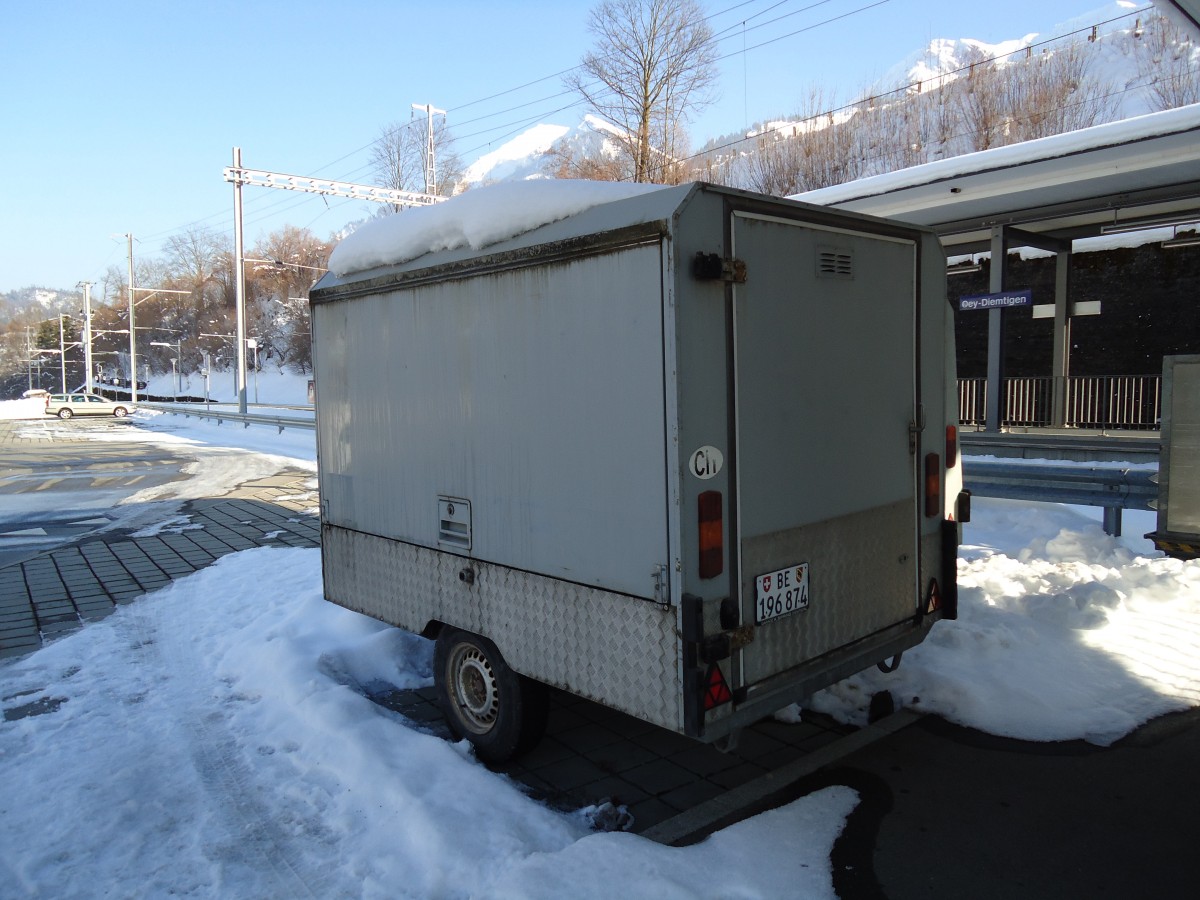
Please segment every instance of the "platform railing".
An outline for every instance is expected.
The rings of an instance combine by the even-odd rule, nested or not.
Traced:
[[[1071,376],[1066,379],[1065,426],[1105,430],[1110,428],[1152,430],[1159,428],[1161,413],[1161,375],[1142,375],[1138,376]],[[1007,426],[1048,427],[1053,425],[1053,377],[1037,376],[1004,379],[1005,404],[1001,424]],[[967,378],[958,380],[960,424],[981,426],[986,424],[987,382],[985,378]]]

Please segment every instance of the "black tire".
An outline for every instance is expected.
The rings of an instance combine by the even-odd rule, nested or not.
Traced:
[[[73,414],[69,407],[62,407],[57,414],[60,419],[70,419]]]
[[[434,661],[435,682],[442,711],[450,730],[459,738],[464,738],[473,744],[478,758],[487,762],[501,762],[514,758],[535,746],[545,732],[548,713],[548,691],[545,685],[514,672],[507,664],[493,642],[473,633],[447,627],[439,633],[435,644]]]
[[[117,418],[122,418],[126,416],[127,412],[126,408],[118,406],[113,411],[113,415]]]

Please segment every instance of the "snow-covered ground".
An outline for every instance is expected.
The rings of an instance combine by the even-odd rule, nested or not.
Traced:
[[[0,894],[20,896],[144,896],[821,897],[833,896],[829,850],[858,799],[851,789],[833,787],[726,829],[695,848],[669,849],[628,834],[593,832],[586,813],[562,814],[532,801],[513,783],[476,763],[466,744],[447,744],[366,698],[372,686],[410,687],[430,683],[429,643],[322,601],[318,550],[259,549],[229,556],[23,658],[0,663],[0,848]],[[1096,510],[977,499],[960,558],[961,616],[939,624],[893,675],[867,672],[818,695],[810,705],[850,720],[861,718],[871,692],[887,686],[902,703],[987,732],[1034,740],[1084,739],[1106,745],[1158,714],[1200,704],[1200,564],[1162,559],[1140,535],[1154,526],[1150,515],[1125,513],[1126,539],[1104,536]],[[130,431],[146,440],[184,443],[201,464],[236,447],[312,467],[313,433],[213,424],[140,410]],[[28,429],[49,427],[36,402],[0,402],[0,418],[30,417]],[[261,381],[263,400],[277,402]]]

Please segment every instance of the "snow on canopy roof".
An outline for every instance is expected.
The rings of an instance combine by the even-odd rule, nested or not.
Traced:
[[[414,209],[367,223],[339,243],[330,257],[330,269],[337,277],[403,263],[430,253],[463,248],[479,250],[602,205],[664,189],[660,185],[572,180],[538,179],[501,183],[471,190],[439,204]]]
[[[987,250],[993,225],[1005,224],[1058,241],[1090,239],[1121,223],[1149,218],[1190,220],[1200,216],[1200,192],[1196,187],[1200,166],[1200,106],[1192,106],[1137,117],[1051,137],[964,155],[798,195],[792,199],[933,227],[949,251]]]
[[[1083,152],[1132,144],[1151,138],[1169,135],[1200,127],[1200,106],[1194,105],[1113,122],[1071,132],[943,159],[908,168],[794,195],[791,199],[829,206],[837,206],[910,188],[961,177],[1074,155]]]

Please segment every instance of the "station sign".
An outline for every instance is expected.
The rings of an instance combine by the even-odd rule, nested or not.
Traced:
[[[959,311],[966,311],[1000,309],[1015,307],[1032,306],[1032,289],[1026,289],[1022,290],[964,296],[959,299]]]

